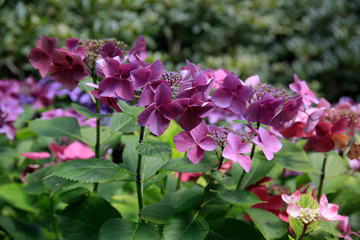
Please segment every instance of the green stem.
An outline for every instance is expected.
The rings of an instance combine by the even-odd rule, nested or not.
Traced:
[[[139,152],[138,156],[137,171],[136,181],[137,191],[138,202],[139,208],[139,218],[141,222],[141,217],[140,213],[143,207],[143,198],[142,194],[143,190],[143,184],[141,180],[141,170],[142,160],[142,156]],[[142,142],[144,137],[145,127],[141,126],[139,138],[139,143],[141,143]]]
[[[55,233],[55,239],[58,240],[60,239],[60,235],[59,233],[57,224],[55,216],[54,217],[55,213],[54,200],[55,199],[51,198],[50,199],[51,215],[52,223]]]
[[[307,230],[308,224],[304,224],[304,227],[301,235],[299,239],[300,240],[303,238]]]
[[[95,153],[95,158],[100,158],[100,118],[97,118],[96,121],[96,136]],[[100,102],[98,98],[96,98],[96,112],[97,114],[100,113]],[[93,70],[92,76],[91,74],[94,84],[97,84],[97,77],[95,72]],[[98,183],[95,183],[94,186],[94,192],[96,192],[98,187]]]
[[[176,190],[176,191],[180,189],[181,182],[182,172],[179,172],[177,181]]]
[[[325,170],[327,159],[327,155],[325,155],[322,167],[322,172],[321,174],[319,186],[317,198],[318,198],[319,201],[322,193],[323,186],[325,175]]]
[[[198,207],[198,212],[200,211],[207,195],[209,191],[214,180],[214,177],[210,176],[210,179],[207,185],[204,190],[204,192],[202,198]],[[219,162],[219,164],[216,170],[217,172],[221,167],[224,159],[222,155],[221,156]]]
[[[238,183],[237,184],[236,189],[239,189],[240,188],[244,178],[247,172],[245,171],[244,170],[240,178]],[[252,159],[254,155],[255,151],[255,148],[256,146],[257,145],[253,144],[250,155],[251,160]]]

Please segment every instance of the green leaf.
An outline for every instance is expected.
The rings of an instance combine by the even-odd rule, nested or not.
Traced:
[[[332,203],[337,204],[339,207],[339,214],[348,216],[349,215],[356,212],[360,212],[360,193],[354,192],[350,190],[346,189],[343,190],[338,192],[337,193],[336,197],[332,200]]]
[[[120,131],[124,133],[131,133],[137,130],[138,128],[138,124],[137,119],[134,119],[134,117],[128,114],[122,113],[115,113],[111,116],[110,121],[110,128],[111,132],[116,132]]]
[[[229,176],[226,175],[220,171],[219,171],[214,170],[210,172],[210,175],[216,179],[216,180],[225,185],[226,185],[230,186],[234,184],[233,178]]]
[[[157,157],[143,156],[142,158],[141,175],[141,179],[145,179],[152,176],[164,165],[164,161],[161,158]],[[124,168],[129,171],[132,172],[136,172],[137,169],[138,155],[139,152],[135,149],[137,143],[133,142],[132,143],[126,144],[126,145],[123,152],[123,156]]]
[[[170,206],[174,208],[179,212],[193,207],[198,205],[203,195],[203,188],[200,187],[196,185],[194,185],[189,188],[185,188],[180,190],[180,191],[175,192],[166,194],[161,200],[160,203],[163,204]]]
[[[9,183],[0,186],[0,197],[4,199],[7,203],[17,208],[22,210],[31,212],[35,212],[30,196],[26,193],[22,185],[24,184],[16,183]]]
[[[87,118],[86,119],[96,118],[100,118],[109,117],[109,115],[100,114],[92,112],[91,110],[87,108],[82,106],[75,103],[71,103],[71,106],[74,110],[83,115]]]
[[[136,145],[136,150],[139,151],[140,154],[144,156],[156,157],[160,157],[163,161],[167,162],[171,157],[171,149],[169,144],[156,141],[151,141],[147,140]]]
[[[219,192],[218,195],[219,197],[228,202],[234,205],[245,206],[249,206],[263,202],[255,195],[255,194],[249,191],[243,190],[228,190],[230,191],[223,192]]]
[[[160,169],[165,170],[180,172],[195,173],[199,173],[208,171],[213,169],[217,167],[217,162],[212,158],[204,158],[200,163],[196,164],[193,163],[186,157],[182,158],[178,158],[172,159]]]
[[[106,221],[101,228],[100,233],[99,240],[142,240],[151,238],[155,240],[160,238],[159,232],[157,230],[153,225],[142,223],[137,224],[133,222],[123,219],[111,219]]]
[[[155,204],[144,207],[141,212],[141,216],[143,220],[153,222],[151,223],[160,224],[165,224],[168,218],[173,215],[176,211],[176,209],[170,206],[164,204],[158,203],[159,204]]]
[[[10,217],[4,216],[0,216],[0,225],[13,239],[20,240],[43,240],[47,239],[43,230],[37,225],[17,219]]]
[[[42,193],[48,190],[44,185],[43,179],[50,174],[53,167],[51,166],[52,167],[43,168],[36,171],[32,173],[27,174],[25,178],[27,182],[27,184],[24,188],[25,191],[29,194],[34,195]]]
[[[108,160],[104,159],[84,159],[80,160],[75,160],[62,163],[55,166],[52,175],[72,180],[90,183],[99,182],[106,182],[112,180],[122,173],[120,166]]]
[[[256,240],[263,239],[259,232],[255,230],[253,226],[248,223],[236,219],[228,218],[223,219],[219,219],[218,221],[210,222],[210,229],[208,235],[206,236],[206,240],[237,240],[241,239],[252,240]]]
[[[197,215],[187,212],[183,212],[173,216],[169,218],[164,228],[164,236],[166,240],[201,240],[205,238],[208,233],[209,229],[208,223],[206,221],[202,216]]]
[[[77,240],[81,239],[94,240],[98,240],[99,235],[101,226],[108,220],[114,218],[122,218],[118,211],[114,208],[105,200],[100,197],[90,195],[89,197],[85,197],[71,205],[70,205],[64,210],[59,213],[56,217],[58,219],[61,231],[64,239],[69,240]]]
[[[266,160],[265,156],[261,153],[257,152],[252,159],[252,166],[249,172],[245,174],[245,176],[240,187],[242,189],[260,180],[269,173],[274,166],[274,162]],[[237,184],[241,176],[244,171],[240,165],[236,163],[234,163],[231,170],[233,175],[234,180]]]
[[[281,220],[275,215],[274,214],[262,209],[254,208],[246,208],[245,211],[250,217],[258,228],[262,234],[266,239],[276,239],[280,238],[286,234],[288,229],[288,227],[286,223]]]
[[[72,137],[77,139],[81,139],[80,130],[80,128],[78,122],[76,118],[68,117],[57,117],[50,119],[46,120],[42,119],[36,119],[30,122],[29,125],[30,128],[39,135],[50,137]]]
[[[314,172],[316,171],[313,166],[308,160],[307,156],[304,150],[287,140],[282,140],[282,145],[283,143],[282,149],[277,153],[275,153],[274,158],[272,161],[281,166],[286,168],[290,170],[302,172]]]
[[[343,186],[350,177],[344,173],[347,171],[347,164],[341,156],[337,153],[327,153],[327,159],[325,169],[325,176],[323,186],[323,192],[327,194],[335,192]],[[324,154],[312,153],[309,158],[315,168],[321,173],[324,159]],[[311,180],[316,186],[319,186],[320,180],[320,174],[308,173]]]

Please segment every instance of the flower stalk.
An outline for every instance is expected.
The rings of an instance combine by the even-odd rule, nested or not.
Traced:
[[[317,198],[320,199],[322,192],[324,182],[325,174],[325,170],[327,159],[327,155],[325,155],[323,162],[322,168],[322,172],[320,178],[319,188],[318,191]]]
[[[139,152],[138,156],[137,169],[136,174],[137,172],[136,179],[137,192],[139,211],[139,216],[141,222],[141,218],[140,213],[143,207],[143,183],[141,179],[141,170],[142,160],[142,156]],[[139,142],[140,144],[143,140],[144,139],[145,127],[141,126],[140,129]]]

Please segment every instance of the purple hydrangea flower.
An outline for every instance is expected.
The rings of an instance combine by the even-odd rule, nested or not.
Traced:
[[[32,49],[29,55],[29,60],[31,64],[32,64],[34,68],[39,70],[41,77],[45,77],[49,71],[50,67],[52,63],[52,58],[53,52],[57,47],[57,39],[48,37],[49,36],[41,35],[37,42],[36,47]]]
[[[284,99],[279,99],[275,98],[270,94],[266,92],[265,92],[261,99],[250,104],[243,114],[244,118],[251,122],[259,122],[263,124],[268,124],[272,119],[275,116],[276,112],[280,107],[284,101]]]
[[[143,112],[138,116],[138,123],[142,126],[149,126],[150,131],[154,134],[158,136],[162,135],[165,130],[169,127],[170,121],[175,118],[180,114],[183,109],[181,105],[177,101],[173,101],[172,97],[171,90],[167,84],[163,83],[156,89],[155,95],[155,99],[154,103],[145,108]]]
[[[74,54],[64,50],[58,49],[60,50],[54,50],[52,58],[53,66],[52,64],[49,70],[50,76],[57,82],[61,83],[66,89],[70,91],[74,90],[80,81],[89,75],[86,69],[83,61],[80,55]]]
[[[103,70],[106,78],[101,81],[99,85],[98,92],[100,96],[105,97],[119,97],[126,100],[135,100],[134,90],[132,85],[130,81],[130,71],[137,69],[137,64],[133,63],[129,63],[121,65],[118,61],[111,58],[106,58],[105,65]]]
[[[228,74],[225,78],[221,87],[217,88],[212,95],[211,100],[218,106],[222,108],[228,108],[235,113],[239,114],[243,113],[246,107],[246,102],[253,93],[253,89],[242,84],[239,78],[232,74]]]
[[[186,131],[190,131],[201,123],[202,119],[208,115],[213,109],[214,108],[214,104],[205,100],[205,98],[202,93],[197,93],[190,98],[185,98],[179,99],[179,103],[183,106],[184,110],[180,115],[178,121],[179,125]]]

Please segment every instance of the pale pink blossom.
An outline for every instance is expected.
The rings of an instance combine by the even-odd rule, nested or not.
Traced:
[[[282,194],[281,197],[284,202],[288,204],[293,203],[295,204],[296,203],[300,200],[301,195],[299,190],[296,191],[291,195],[290,196],[285,194]]]
[[[329,203],[325,194],[323,194],[320,200],[320,202],[319,207],[321,216],[327,221],[331,222],[334,221],[340,221],[345,219],[345,217],[340,215],[338,215],[338,205]]]

